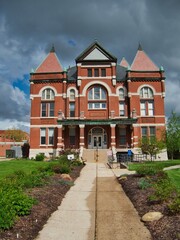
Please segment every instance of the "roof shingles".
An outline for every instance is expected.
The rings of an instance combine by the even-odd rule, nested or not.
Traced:
[[[62,72],[63,70],[63,69],[57,57],[56,53],[51,51],[44,60],[35,71],[35,73],[45,73]]]

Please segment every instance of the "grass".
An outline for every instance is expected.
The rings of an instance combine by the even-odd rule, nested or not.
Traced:
[[[1,179],[8,175],[13,173],[15,171],[21,170],[25,172],[26,173],[30,173],[40,167],[46,166],[49,163],[47,162],[41,162],[29,160],[25,160],[21,159],[23,160],[18,160],[4,161],[0,162],[0,179]]]
[[[135,170],[135,171],[141,167],[143,166],[154,167],[159,168],[157,169],[162,169],[166,167],[177,165],[180,165],[180,160],[169,160],[167,161],[154,161],[139,163],[131,163],[128,165],[128,169],[131,170]]]
[[[175,169],[166,171],[173,184],[174,184],[177,190],[180,191],[180,167],[179,169]]]

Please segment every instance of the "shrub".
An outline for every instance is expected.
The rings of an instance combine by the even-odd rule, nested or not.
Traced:
[[[141,178],[138,183],[138,187],[141,189],[146,189],[152,186],[152,185],[148,179],[146,178]]]
[[[157,201],[164,201],[168,200],[168,198],[172,197],[176,191],[175,187],[174,186],[171,182],[169,178],[166,179],[160,180],[154,185],[155,190],[154,194],[150,195],[149,198],[150,201],[154,200]]]
[[[45,157],[43,153],[40,153],[36,155],[35,160],[36,161],[43,161]]]
[[[143,165],[141,166],[136,170],[137,174],[143,175],[145,176],[149,176],[157,174],[160,170],[161,171],[162,170],[158,167],[154,166]]]
[[[177,214],[180,213],[180,193],[179,196],[177,196],[169,205],[168,203],[168,208],[169,212],[173,214]]]
[[[61,166],[61,171],[60,172],[61,174],[66,173],[68,174],[70,171],[70,166],[69,166],[65,164]]]
[[[9,184],[7,187],[7,185],[1,186],[0,191],[0,228],[3,229],[7,229],[11,227],[16,219],[17,219],[17,216],[20,216],[29,214],[33,204],[35,203],[35,200],[29,197],[25,194],[23,192],[21,188],[16,187],[16,188],[12,185]]]

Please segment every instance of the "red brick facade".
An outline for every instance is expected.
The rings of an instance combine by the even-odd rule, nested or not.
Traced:
[[[116,148],[119,151],[126,151],[130,149],[136,154],[140,138],[145,135],[160,137],[160,134],[165,127],[164,101],[165,91],[164,82],[165,78],[163,69],[156,66],[145,53],[140,46],[131,67],[124,58],[120,64],[117,63],[117,59],[109,53],[98,43],[94,42],[77,58],[75,66],[63,71],[53,48],[44,61],[35,71],[31,73],[30,83],[31,95],[31,120],[30,143],[30,156],[34,157],[38,153],[44,153],[48,156],[53,154],[58,155],[63,148],[95,148],[97,147],[106,149],[110,147]]]

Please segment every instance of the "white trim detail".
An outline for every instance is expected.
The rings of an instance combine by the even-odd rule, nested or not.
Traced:
[[[142,84],[144,85],[140,85],[138,89],[137,90],[137,91],[140,97],[140,90],[145,87],[149,87],[153,92],[153,95],[155,95],[156,91],[154,87],[152,85],[146,84]]]
[[[56,88],[55,88],[51,86],[47,85],[43,87],[42,87],[39,92],[39,95],[42,96],[42,92],[46,89],[50,89],[54,91],[55,95],[57,95],[57,91]]]
[[[40,125],[32,125],[31,123],[30,128],[48,128],[49,126],[49,128],[53,127],[51,128],[56,127],[60,126],[61,125],[56,125],[52,124],[51,126],[51,124],[47,125],[48,124]]]
[[[75,97],[78,97],[78,90],[76,89],[77,88],[72,86],[68,88],[67,91],[67,97],[70,98],[70,91],[73,90],[75,91]]]
[[[101,85],[105,87],[107,91],[109,96],[112,94],[111,90],[108,84],[105,83],[100,81],[92,81],[87,84],[86,85],[83,89],[82,92],[81,96],[86,96],[87,89],[91,86],[96,85]]]
[[[133,127],[137,127],[146,126],[166,126],[166,124],[159,124],[161,123],[157,124],[145,123],[144,124],[142,123],[140,124],[133,124]]]

